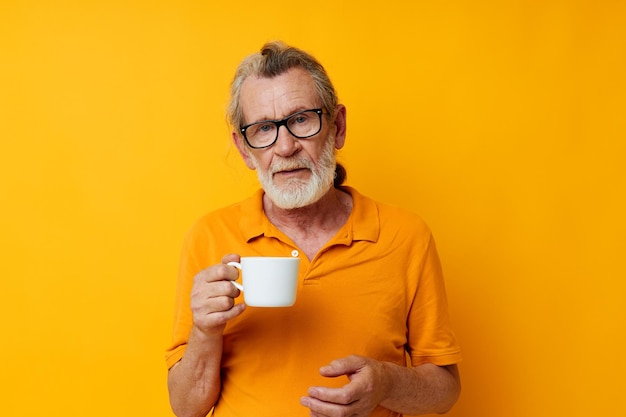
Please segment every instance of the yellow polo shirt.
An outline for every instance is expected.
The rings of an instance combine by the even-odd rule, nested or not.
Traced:
[[[335,359],[355,354],[404,365],[408,354],[413,366],[428,363],[450,365],[460,361],[460,351],[451,328],[441,267],[431,232],[421,218],[403,209],[375,202],[349,187],[344,188],[353,196],[353,209],[348,221],[310,262],[289,238],[269,222],[262,209],[262,189],[249,199],[209,214],[199,220],[190,231],[184,244],[177,289],[173,341],[166,353],[166,363],[169,368],[182,358],[191,327],[190,294],[194,276],[198,271],[220,262],[225,253],[237,253],[242,256],[299,256],[301,260],[297,298],[294,306],[283,308],[247,308],[242,315],[230,321],[225,328],[222,364],[222,391],[213,415],[217,417],[284,417],[307,416],[309,411],[298,403],[310,386],[342,386],[348,382],[346,377],[326,378],[319,376],[319,368]],[[372,416],[398,416],[379,406]]]

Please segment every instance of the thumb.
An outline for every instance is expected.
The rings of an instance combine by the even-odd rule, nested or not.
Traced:
[[[223,256],[222,261],[223,264],[227,264],[229,262],[240,262],[240,255],[236,254],[227,254]]]
[[[320,368],[320,374],[325,377],[335,377],[343,375],[350,375],[355,373],[365,366],[365,361],[360,357],[356,355],[352,355],[347,357],[334,360],[329,364]]]

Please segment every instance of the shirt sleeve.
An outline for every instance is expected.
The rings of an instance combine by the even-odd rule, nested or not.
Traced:
[[[168,369],[170,368],[181,359],[186,349],[188,337],[193,323],[193,319],[190,307],[190,296],[194,278],[197,273],[202,269],[201,263],[195,254],[201,252],[197,250],[198,243],[192,230],[186,238],[184,243],[179,268],[174,307],[174,325],[171,343],[166,350],[165,355],[166,365]]]
[[[408,318],[408,351],[413,367],[426,363],[430,363],[440,366],[455,364],[461,360],[460,349],[453,331],[448,311],[447,298],[441,265],[432,234],[430,234],[428,243],[422,258],[422,262],[418,267],[418,282]]]

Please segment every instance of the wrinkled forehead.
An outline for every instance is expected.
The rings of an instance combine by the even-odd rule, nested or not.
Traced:
[[[281,119],[297,111],[307,109],[319,107],[321,102],[312,77],[306,70],[295,68],[281,74],[271,77],[248,76],[242,84],[240,98],[240,103],[244,118],[243,124],[251,123],[262,120],[276,120]]]

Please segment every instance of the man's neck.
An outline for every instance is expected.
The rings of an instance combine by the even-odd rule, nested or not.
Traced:
[[[313,204],[305,207],[293,209],[283,209],[277,206],[264,194],[263,203],[265,214],[274,225],[293,240],[307,255],[311,259],[332,236],[334,236],[347,220],[352,210],[352,198],[350,194],[333,187],[319,200]]]

